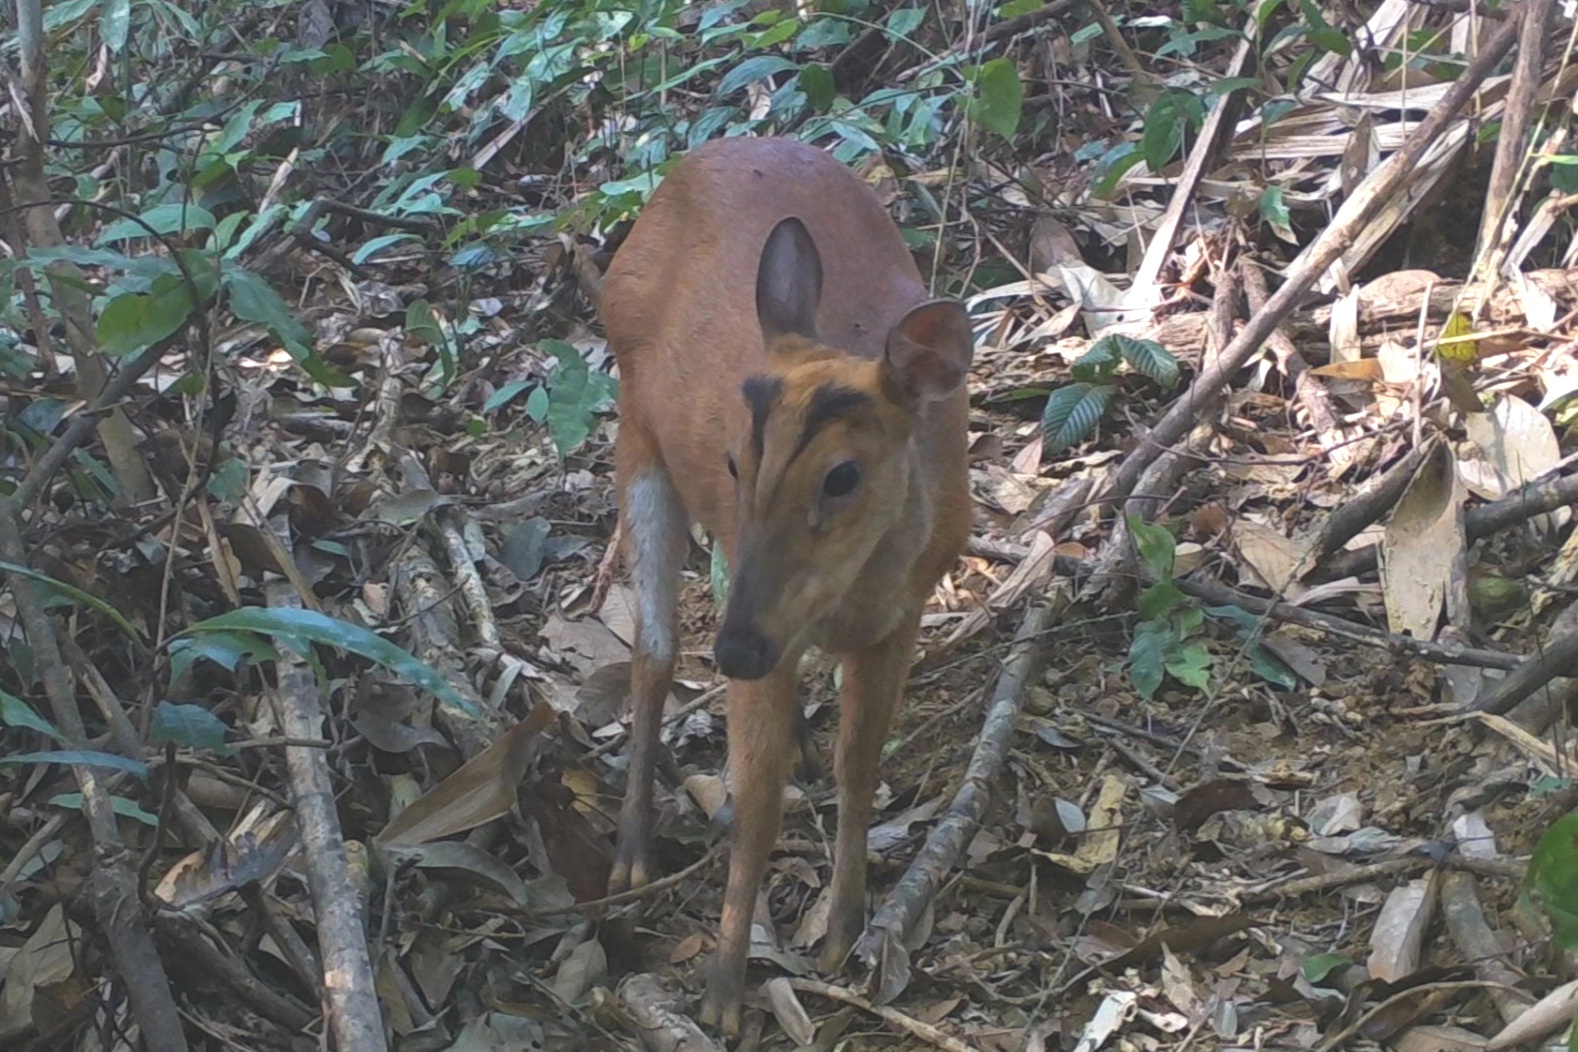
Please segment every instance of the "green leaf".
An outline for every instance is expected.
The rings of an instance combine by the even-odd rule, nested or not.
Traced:
[[[194,204],[175,202],[155,206],[142,214],[138,220],[123,218],[108,225],[98,238],[95,244],[102,245],[136,238],[149,237],[151,232],[166,235],[179,232],[214,229],[216,219],[208,210]]]
[[[558,359],[559,365],[550,378],[545,422],[561,460],[589,437],[595,422],[595,414],[610,404],[613,397],[613,379],[603,372],[591,372],[584,358],[574,346],[559,340],[545,340],[540,345]]]
[[[716,93],[719,98],[724,98],[756,82],[778,73],[799,68],[799,64],[780,56],[772,55],[760,55],[745,60],[737,65],[721,78]]]
[[[1317,5],[1311,0],[1299,0],[1299,7],[1304,19],[1308,35],[1312,42],[1324,50],[1346,57],[1352,53],[1352,44],[1344,33],[1330,25],[1325,19]]]
[[[102,353],[118,357],[138,352],[170,336],[180,329],[192,314],[194,306],[185,279],[175,275],[164,275],[154,281],[152,293],[127,292],[113,297],[101,313],[95,329]]]
[[[0,561],[0,569],[35,581],[97,611],[108,618],[132,639],[140,641],[142,637],[138,629],[115,608],[105,601],[78,588],[22,565]]]
[[[830,109],[837,97],[836,87],[829,67],[818,64],[811,64],[802,69],[799,75],[799,83],[806,96],[808,104],[817,112],[825,112]]]
[[[205,488],[209,494],[219,500],[228,501],[237,501],[246,493],[250,480],[250,472],[247,462],[239,457],[228,457],[216,463],[207,481]]]
[[[1173,576],[1176,542],[1171,532],[1166,527],[1145,521],[1132,514],[1127,516],[1127,524],[1142,558],[1153,574],[1161,580],[1171,580]]]
[[[48,720],[39,716],[26,702],[0,689],[0,723],[9,726],[36,731],[58,741],[62,740],[60,735]]]
[[[1095,342],[1073,365],[1071,371],[1077,380],[1094,383],[1104,383],[1111,380],[1121,359],[1120,353],[1115,336],[1105,336]]]
[[[100,17],[100,32],[107,49],[113,54],[121,54],[128,39],[131,5],[129,0],[105,0]]]
[[[248,270],[238,267],[227,267],[224,273],[224,287],[230,298],[230,308],[242,322],[256,322],[267,327],[282,342],[295,360],[302,361],[312,353],[312,335],[268,282]]]
[[[1210,681],[1211,656],[1203,640],[1192,640],[1182,643],[1168,653],[1165,663],[1166,671],[1183,684],[1201,690],[1207,689]]]
[[[499,388],[485,400],[482,410],[483,414],[490,414],[507,404],[532,385],[532,381],[522,380],[516,380],[508,383]]]
[[[1047,401],[1041,421],[1044,438],[1043,455],[1054,455],[1067,449],[1089,437],[1101,419],[1112,393],[1112,387],[1088,383],[1074,383],[1054,391]]]
[[[1185,594],[1170,580],[1165,579],[1155,583],[1143,591],[1137,599],[1136,604],[1138,612],[1147,620],[1158,620],[1166,618],[1176,609],[1188,600]]]
[[[1261,194],[1258,201],[1258,211],[1262,220],[1279,229],[1290,229],[1291,217],[1285,201],[1285,189],[1279,186],[1268,186]]]
[[[1141,141],[1141,150],[1147,166],[1152,173],[1160,173],[1181,150],[1186,132],[1191,124],[1197,125],[1203,118],[1203,106],[1195,97],[1184,91],[1170,90],[1161,94],[1152,105],[1146,115]]]
[[[1206,90],[1206,97],[1211,98],[1216,98],[1236,91],[1251,90],[1260,86],[1260,81],[1250,77],[1225,77],[1211,83]],[[1236,31],[1230,35],[1237,36]]]
[[[549,393],[545,386],[539,385],[533,389],[526,402],[526,411],[528,415],[534,422],[541,423],[546,419],[549,406]]]
[[[110,799],[112,810],[116,815],[141,822],[151,827],[158,827],[158,817],[147,811],[134,801],[122,796],[111,794]],[[47,800],[50,805],[74,811],[80,811],[82,807],[83,794],[75,792],[57,794]]]
[[[0,766],[17,766],[40,763],[50,763],[96,767],[128,772],[143,778],[147,777],[147,765],[141,761],[99,751],[69,749],[0,755]]]
[[[975,83],[976,93],[969,108],[969,115],[983,126],[1006,140],[1012,140],[1022,115],[1023,91],[1017,67],[1011,59],[1001,57],[990,60],[965,74]]]
[[[168,648],[171,659],[171,680],[176,683],[183,679],[192,665],[198,660],[208,660],[232,672],[237,672],[246,664],[278,660],[278,653],[265,639],[253,633],[233,633],[214,631],[191,637],[183,637],[172,640]]]
[[[918,7],[903,7],[891,11],[886,20],[886,31],[890,38],[896,41],[905,41],[920,27],[925,17],[925,9]]]
[[[1305,979],[1312,984],[1318,984],[1335,971],[1352,966],[1352,961],[1344,955],[1335,953],[1327,953],[1314,955],[1304,960],[1303,969]]]
[[[366,242],[354,253],[352,258],[355,263],[362,264],[373,258],[380,251],[393,245],[407,240],[421,242],[421,238],[413,232],[398,232],[377,236]]]
[[[149,731],[149,743],[154,746],[172,743],[178,746],[208,750],[227,756],[236,753],[236,748],[225,740],[230,727],[208,710],[196,704],[178,704],[162,700],[156,707]]]
[[[1144,621],[1136,625],[1129,652],[1129,674],[1136,691],[1143,699],[1150,700],[1160,686],[1166,670],[1166,654],[1175,642],[1170,624],[1164,622]]]
[[[1545,832],[1531,856],[1526,875],[1526,890],[1532,903],[1546,915],[1551,924],[1553,941],[1558,948],[1569,951],[1578,948],[1578,809],[1560,818]]]
[[[1111,194],[1125,173],[1140,164],[1145,158],[1143,152],[1133,142],[1127,142],[1107,155],[1104,166],[1097,166],[1101,174],[1092,187],[1092,194],[1098,198],[1105,198]]]
[[[726,553],[720,541],[714,537],[712,542],[710,564],[710,579],[713,596],[716,604],[721,607],[726,603],[729,586],[729,572]]]
[[[1248,651],[1252,669],[1267,683],[1285,690],[1294,690],[1298,685],[1298,677],[1288,666],[1262,643],[1257,642],[1250,645]]]
[[[1113,335],[1102,339],[1112,339],[1123,359],[1131,368],[1169,390],[1176,385],[1180,376],[1180,368],[1178,360],[1158,342],[1138,339],[1124,335]]]
[[[307,653],[305,642],[322,644],[353,653],[392,670],[441,699],[475,715],[480,715],[479,710],[425,662],[363,627],[310,610],[262,608],[241,608],[210,618],[186,629],[181,636],[195,636],[215,632],[255,632],[274,638],[300,653]]]

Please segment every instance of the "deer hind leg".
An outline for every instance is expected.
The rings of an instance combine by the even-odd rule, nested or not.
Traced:
[[[919,620],[918,611],[885,639],[845,658],[840,727],[835,760],[839,805],[828,933],[818,964],[826,974],[838,970],[864,930],[866,905],[867,841],[881,753],[893,715],[901,699],[912,658]]]
[[[652,878],[649,856],[653,810],[653,781],[659,748],[663,707],[671,686],[675,663],[679,580],[688,540],[686,512],[666,468],[633,429],[622,431],[616,455],[620,493],[620,514],[631,564],[636,603],[635,636],[631,665],[632,730],[627,786],[618,824],[618,846],[609,881],[611,893],[642,886]]]

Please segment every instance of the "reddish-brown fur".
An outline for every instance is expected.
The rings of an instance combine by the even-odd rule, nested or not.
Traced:
[[[724,546],[732,573],[729,602],[715,651],[729,682],[727,713],[733,801],[733,843],[720,934],[702,1015],[731,1033],[738,1031],[751,917],[763,870],[777,838],[797,697],[797,659],[812,644],[845,660],[836,769],[840,801],[830,924],[821,964],[838,968],[865,925],[866,840],[880,751],[907,676],[923,603],[959,554],[968,532],[965,377],[971,354],[968,320],[956,302],[931,301],[909,252],[879,200],[852,172],[818,150],[788,140],[736,138],[709,143],[686,156],[656,192],[608,270],[602,312],[620,371],[620,421],[616,456],[622,511],[639,604],[632,670],[634,721],[630,779],[621,819],[613,888],[646,882],[654,759],[663,702],[673,675],[674,582],[685,553],[685,517],[697,518]],[[754,415],[741,385],[756,380]]]

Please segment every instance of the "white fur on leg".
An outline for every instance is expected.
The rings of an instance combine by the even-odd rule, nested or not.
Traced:
[[[671,661],[675,652],[674,630],[680,574],[688,539],[686,514],[672,482],[661,468],[654,468],[630,481],[625,490],[625,502],[621,512],[632,555],[639,624],[638,646],[657,661]]]

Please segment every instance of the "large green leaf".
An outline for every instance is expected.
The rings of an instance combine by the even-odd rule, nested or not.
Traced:
[[[998,57],[975,68],[966,75],[975,83],[976,93],[970,105],[970,115],[982,125],[1006,140],[1012,140],[1022,115],[1023,91],[1017,67],[1011,59]]]
[[[612,403],[615,385],[612,377],[605,373],[591,371],[582,355],[574,346],[559,340],[544,340],[541,345],[558,360],[558,366],[549,380],[546,425],[561,459],[577,447],[590,436],[597,413]]]
[[[189,288],[182,276],[166,274],[156,279],[149,293],[126,292],[114,297],[102,311],[97,323],[97,336],[102,353],[114,356],[122,356],[138,352],[172,335],[186,323],[194,308]]]
[[[1043,413],[1044,455],[1054,455],[1065,450],[1089,437],[1102,417],[1112,393],[1112,387],[1080,381],[1052,392]]]
[[[211,212],[195,204],[175,202],[154,206],[136,219],[122,218],[108,225],[96,241],[100,245],[137,238],[150,236],[150,231],[165,235],[188,231],[213,229],[216,221]]]
[[[1171,532],[1163,526],[1142,520],[1137,515],[1129,514],[1127,518],[1127,525],[1147,566],[1158,579],[1170,581],[1173,576],[1176,542]]]
[[[49,720],[40,716],[22,700],[0,689],[0,724],[20,728],[34,730],[58,741],[62,738]]]
[[[1110,381],[1115,374],[1121,359],[1120,350],[1114,338],[1109,336],[1097,340],[1071,367],[1071,371],[1076,380],[1091,383],[1104,383]]]
[[[133,639],[138,640],[142,639],[140,631],[116,609],[105,601],[76,587],[22,565],[0,561],[0,569],[35,581],[97,611],[107,617]]]
[[[1578,948],[1578,811],[1573,811],[1557,820],[1542,837],[1531,856],[1527,872],[1527,891],[1536,906],[1545,913],[1552,926],[1552,937],[1557,947],[1569,951]]]
[[[1129,336],[1115,334],[1102,339],[1112,340],[1122,358],[1131,368],[1162,386],[1170,389],[1177,384],[1180,374],[1180,368],[1177,358],[1156,341],[1137,339]]]
[[[259,275],[239,267],[228,267],[224,273],[223,282],[228,294],[230,307],[240,319],[264,325],[281,338],[296,358],[308,353],[311,335],[304,325],[297,319],[276,291]]]
[[[18,766],[40,763],[51,763],[97,767],[128,772],[146,779],[147,765],[141,761],[99,751],[73,749],[69,750],[56,750],[0,755],[0,766]]]
[[[1136,625],[1129,653],[1129,667],[1130,677],[1136,691],[1142,698],[1149,700],[1160,686],[1164,678],[1168,653],[1175,641],[1171,625],[1164,621],[1143,621]]]
[[[226,741],[229,726],[207,709],[195,704],[179,704],[162,700],[155,708],[154,716],[149,729],[149,745],[159,746],[168,742],[179,746],[209,750],[222,755],[231,755],[236,751],[235,747]]]
[[[479,714],[477,708],[454,688],[433,668],[410,653],[361,626],[309,610],[263,608],[244,608],[221,614],[189,627],[181,635],[194,635],[210,632],[254,632],[275,638],[300,653],[307,653],[307,643],[318,643],[351,652],[390,669],[443,700],[474,714]]]
[[[778,73],[799,68],[799,64],[780,56],[772,55],[758,55],[741,62],[722,77],[718,85],[717,94],[721,99],[756,82]]]

